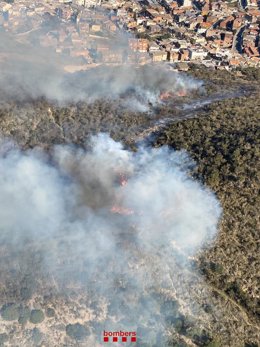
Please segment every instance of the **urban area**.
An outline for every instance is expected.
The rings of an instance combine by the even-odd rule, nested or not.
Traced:
[[[67,68],[76,71],[100,64],[111,64],[134,63],[143,64],[162,61],[174,63],[182,70],[188,70],[191,63],[200,64],[218,69],[229,69],[240,66],[260,66],[260,1],[256,0],[225,1],[219,0],[160,0],[156,1],[146,0],[141,1],[135,0],[80,0],[76,1],[48,0],[33,1],[29,0],[10,0],[0,2],[0,30],[7,32],[15,36],[17,41],[28,41],[35,45],[47,48],[57,54],[69,57],[73,63]]]

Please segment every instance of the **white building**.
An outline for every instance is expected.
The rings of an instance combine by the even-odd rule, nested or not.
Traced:
[[[186,7],[191,7],[192,5],[192,1],[190,0],[183,0],[183,5],[181,6]]]

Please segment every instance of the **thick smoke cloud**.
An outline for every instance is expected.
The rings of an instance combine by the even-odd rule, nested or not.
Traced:
[[[166,65],[156,66],[136,66],[127,62],[122,65],[114,66],[110,65],[93,67],[86,71],[72,74],[64,72],[64,66],[73,64],[69,56],[62,57],[49,50],[16,41],[13,36],[4,32],[0,32],[0,66],[1,70],[0,79],[0,91],[3,98],[14,99],[20,101],[28,101],[28,99],[46,98],[50,101],[58,102],[62,104],[81,101],[92,102],[98,99],[114,99],[123,98],[123,103],[129,107],[142,111],[147,111],[150,105],[156,105],[160,100],[160,94],[166,91],[174,94],[187,93],[198,89],[202,82],[169,70]],[[118,47],[125,47],[128,38],[127,36],[121,37],[113,44]]]
[[[215,238],[221,209],[215,195],[190,177],[190,172],[195,164],[184,151],[175,152],[167,147],[156,148],[139,147],[137,152],[131,152],[105,134],[99,134],[86,143],[85,149],[74,146],[56,146],[47,153],[39,148],[23,151],[5,140],[0,141],[0,249],[8,261],[4,263],[0,276],[2,285],[14,281],[15,292],[27,288],[27,278],[33,278],[33,296],[38,291],[42,299],[55,287],[57,296],[70,295],[70,288],[76,288],[77,296],[86,294],[91,313],[88,319],[80,322],[90,327],[90,335],[83,345],[89,347],[104,345],[99,343],[103,329],[118,331],[135,331],[140,327],[148,330],[148,335],[141,333],[143,341],[151,342],[155,346],[164,346],[164,338],[156,333],[166,334],[167,316],[172,315],[172,310],[162,306],[158,296],[163,292],[169,294],[170,298],[181,300],[184,314],[187,309],[192,312],[195,299],[190,294],[189,285],[197,285],[196,281],[189,273],[189,259]],[[121,100],[122,104],[139,111],[148,111],[150,106],[160,103],[160,94],[181,95],[196,90],[201,86],[201,82],[169,70],[166,65],[135,66],[126,62],[119,66],[99,66],[83,72],[71,74],[65,72],[65,67],[74,63],[69,56],[60,56],[49,50],[33,45],[22,36],[18,43],[11,34],[0,32],[0,102],[12,101],[25,103],[41,98],[63,105],[79,102],[93,102],[100,99]],[[128,50],[126,43],[129,36],[120,33],[120,37],[115,38],[114,49],[121,48]],[[21,296],[28,306],[28,294]],[[40,41],[34,32],[35,43]],[[17,330],[27,330],[22,325]],[[77,317],[82,313],[76,311]]]
[[[2,244],[14,247],[17,253],[25,244],[37,245],[43,257],[43,272],[52,274],[57,280],[66,284],[77,281],[86,286],[86,290],[96,294],[99,300],[104,297],[108,313],[101,323],[108,329],[117,331],[135,329],[140,326],[150,327],[150,331],[164,330],[164,317],[153,294],[157,290],[169,289],[174,293],[176,285],[187,296],[189,292],[184,283],[173,283],[172,277],[177,274],[177,264],[181,263],[184,273],[187,268],[186,262],[203,246],[214,240],[221,211],[220,206],[214,194],[190,177],[189,172],[194,164],[187,154],[181,151],[177,152],[165,147],[159,149],[141,148],[135,153],[128,151],[119,143],[115,142],[105,134],[100,134],[91,139],[84,150],[71,146],[57,146],[48,157],[39,150],[21,152],[17,149],[5,150],[0,159],[0,240]],[[85,345],[94,346],[92,340]]]

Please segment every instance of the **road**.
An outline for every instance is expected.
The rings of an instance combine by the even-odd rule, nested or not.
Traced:
[[[243,46],[242,48],[243,40],[243,32],[245,29],[247,25],[246,23],[245,25],[243,25],[239,28],[237,30],[234,36],[232,46],[232,50],[238,52],[240,55],[242,52]]]

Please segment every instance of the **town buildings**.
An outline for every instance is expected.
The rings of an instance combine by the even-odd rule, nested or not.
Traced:
[[[231,68],[239,66],[260,66],[260,6],[257,0],[248,0],[244,9],[242,2],[232,1],[228,2],[220,0],[213,1],[205,0],[160,0],[156,1],[146,0],[140,1],[134,0],[15,0],[13,4],[0,1],[0,29],[15,35],[17,40],[29,40],[33,33],[37,33],[38,45],[52,50],[58,54],[70,57],[75,65],[89,66],[93,64],[110,64],[163,62],[203,64],[217,68]]]

